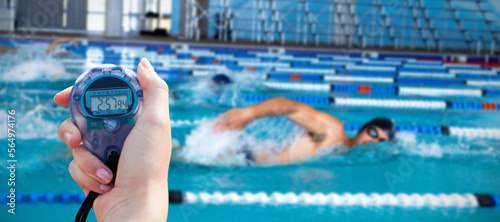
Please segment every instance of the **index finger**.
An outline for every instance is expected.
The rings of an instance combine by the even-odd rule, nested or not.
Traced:
[[[69,100],[71,92],[73,86],[71,86],[58,93],[54,96],[54,100],[58,105],[67,107],[68,105],[69,107]]]

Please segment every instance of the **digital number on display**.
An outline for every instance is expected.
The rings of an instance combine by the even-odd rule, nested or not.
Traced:
[[[99,111],[120,110],[128,110],[127,95],[123,94],[121,95],[97,96],[92,96],[91,99],[91,111],[94,112]]]

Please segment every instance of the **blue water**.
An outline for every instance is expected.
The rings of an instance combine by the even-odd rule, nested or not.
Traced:
[[[296,95],[300,93],[275,91],[261,87],[262,81],[251,74],[233,72],[234,84],[221,89],[210,88],[205,77],[190,77],[183,81],[167,79],[171,91],[175,91],[181,98],[171,100],[171,120],[202,120],[200,125],[178,126],[172,128],[172,136],[176,144],[194,152],[195,156],[186,155],[182,150],[175,150],[169,173],[169,188],[194,192],[234,191],[239,192],[291,192],[434,193],[500,193],[500,149],[496,139],[476,139],[406,133],[398,134],[396,142],[359,147],[349,150],[338,150],[289,165],[247,166],[238,157],[226,162],[218,162],[215,157],[238,148],[242,141],[254,141],[258,144],[275,144],[282,147],[301,132],[299,127],[282,117],[269,118],[253,122],[244,132],[219,135],[211,135],[210,130],[216,116],[232,107],[251,105],[232,96],[247,92],[261,94]],[[53,94],[71,85],[85,67],[75,68],[62,61],[66,58],[44,58],[37,50],[43,48],[43,42],[30,42],[18,55],[3,56],[0,77],[0,138],[5,139],[7,109],[15,109],[17,121],[17,188],[20,193],[27,194],[32,192],[43,193],[80,192],[80,188],[72,179],[67,169],[72,158],[71,151],[57,137],[57,127],[62,121],[70,116],[68,108],[58,107],[52,100]],[[302,221],[306,220],[333,221],[382,221],[397,220],[420,221],[497,221],[500,217],[500,209],[412,208],[389,207],[377,208],[343,207],[270,206],[250,205],[246,206],[224,205],[171,205],[169,215],[170,221],[259,221]],[[388,116],[396,121],[396,125],[483,127],[497,128],[500,124],[497,111],[478,110],[472,111],[442,111],[320,107],[319,109],[335,116],[345,123],[362,124],[373,117]],[[72,221],[80,204],[17,204],[17,215],[7,214],[7,205],[0,207],[2,221],[25,221],[35,218],[40,221]],[[7,171],[1,170],[0,193],[7,193]],[[497,98],[478,99],[454,96],[455,101],[476,101],[499,102]],[[6,163],[6,143],[1,143],[1,160],[3,169]],[[402,180],[392,184],[387,178],[388,174],[399,176]],[[307,95],[329,95],[329,93],[308,93]],[[77,55],[70,55],[70,58],[85,59]],[[221,101],[216,95],[226,95]]]

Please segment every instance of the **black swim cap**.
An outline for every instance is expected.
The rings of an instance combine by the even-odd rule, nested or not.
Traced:
[[[226,85],[232,83],[231,79],[226,75],[224,74],[217,74],[212,77],[212,82],[217,85]]]
[[[386,133],[389,137],[390,141],[391,140],[394,138],[396,130],[395,129],[394,123],[389,119],[384,117],[378,117],[380,118],[375,118],[368,122],[364,124],[362,128],[358,131],[358,134],[363,130],[368,127],[370,126],[374,126],[378,127],[386,132]]]

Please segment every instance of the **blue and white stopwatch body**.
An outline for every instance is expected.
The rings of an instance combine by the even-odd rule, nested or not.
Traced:
[[[106,64],[101,66],[93,68],[81,74],[76,81],[71,93],[69,104],[70,112],[73,123],[77,126],[81,134],[83,143],[87,149],[100,159],[104,163],[108,162],[108,157],[111,151],[115,151],[120,154],[125,140],[128,135],[134,126],[137,119],[142,112],[143,102],[143,92],[136,75],[132,70],[109,64]]]

